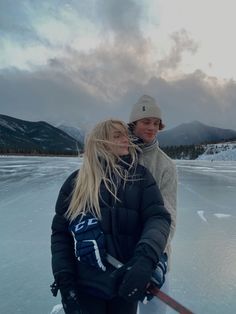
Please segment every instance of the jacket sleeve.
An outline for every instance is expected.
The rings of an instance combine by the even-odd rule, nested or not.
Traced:
[[[172,239],[174,235],[176,227],[176,218],[177,210],[176,212],[177,200],[177,173],[176,168],[174,164],[173,164],[167,168],[163,174],[160,184],[160,188],[162,196],[163,197],[165,206],[168,212],[170,213],[171,217],[171,224],[169,237],[168,241],[169,243]]]
[[[164,206],[164,202],[162,196],[158,187],[153,177],[150,172],[146,168],[146,171],[143,182],[143,186],[141,208],[141,214],[143,225],[143,230],[139,241],[137,246],[137,250],[142,246],[147,245],[151,248],[154,253],[156,260],[153,262],[157,263],[166,246],[170,230],[171,218],[169,213]]]
[[[73,238],[71,234],[68,229],[69,224],[68,220],[64,216],[64,215],[69,206],[71,194],[73,190],[73,184],[78,172],[77,170],[76,172],[72,173],[69,177],[65,182],[60,190],[56,204],[55,212],[56,212],[52,222],[51,246],[52,262],[52,268],[53,274],[56,280],[60,275],[62,273],[66,273],[75,274],[76,260],[74,253],[74,249]]]

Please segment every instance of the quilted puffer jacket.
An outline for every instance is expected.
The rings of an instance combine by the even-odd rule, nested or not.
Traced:
[[[124,263],[134,256],[135,252],[144,250],[145,254],[149,254],[154,263],[157,263],[166,246],[169,233],[171,220],[169,212],[165,209],[162,197],[153,177],[147,169],[140,165],[138,165],[129,170],[129,178],[124,185],[123,179],[117,180],[118,188],[117,196],[119,201],[115,200],[113,196],[108,192],[104,184],[101,182],[100,191],[100,196],[101,219],[100,224],[105,237],[107,253]],[[54,276],[56,280],[66,273],[70,273],[74,279],[70,284],[79,287],[94,289],[107,286],[108,291],[112,289],[109,282],[111,267],[107,264],[107,271],[103,271],[89,265],[82,263],[76,259],[74,251],[74,242],[73,237],[69,229],[70,223],[64,216],[70,202],[71,196],[78,171],[76,171],[70,175],[61,188],[56,204],[56,212],[52,224],[51,248],[52,254],[52,268]],[[122,165],[128,169],[127,163],[125,163]]]

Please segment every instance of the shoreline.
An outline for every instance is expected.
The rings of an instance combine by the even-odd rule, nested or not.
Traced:
[[[0,153],[0,157],[79,157],[79,158],[83,157],[83,154],[69,155],[63,154],[65,155],[61,154],[12,154],[14,153],[4,154]]]

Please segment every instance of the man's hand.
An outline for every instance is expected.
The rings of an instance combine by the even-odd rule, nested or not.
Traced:
[[[160,258],[159,262],[158,262],[156,270],[153,272],[152,277],[153,278],[152,283],[160,289],[164,283],[165,281],[165,277],[167,270],[167,255],[165,252]]]

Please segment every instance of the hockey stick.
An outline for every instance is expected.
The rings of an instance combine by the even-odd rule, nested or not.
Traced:
[[[194,314],[193,312],[188,309],[171,297],[156,287],[155,286],[155,278],[152,277],[151,280],[152,284],[148,290],[154,296],[158,298],[163,302],[169,306],[177,312],[181,314]],[[123,266],[123,264],[109,254],[107,254],[107,261],[113,266],[118,269],[119,268]]]

